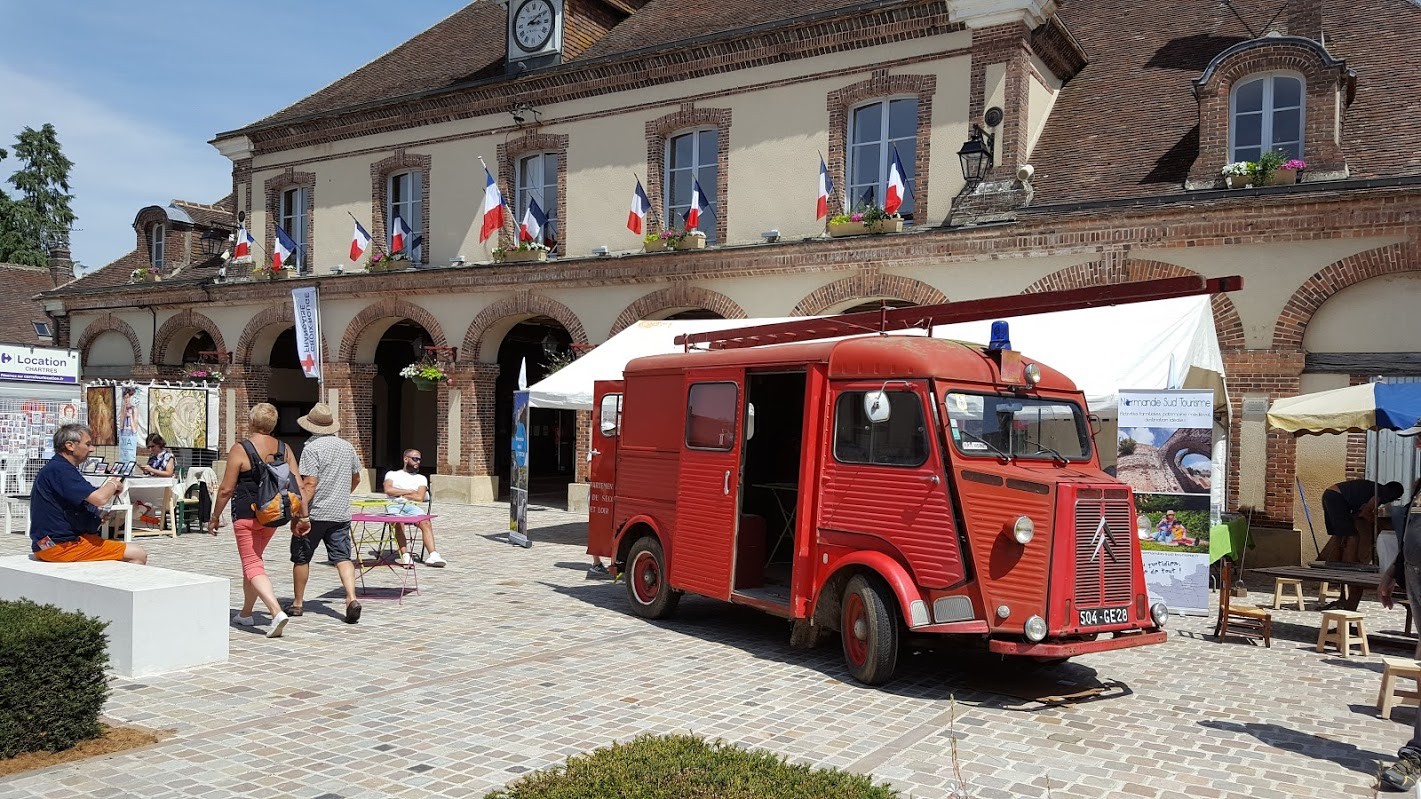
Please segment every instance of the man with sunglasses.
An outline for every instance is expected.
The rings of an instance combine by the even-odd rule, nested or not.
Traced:
[[[422,506],[428,496],[428,480],[420,471],[422,456],[418,449],[406,449],[403,454],[403,469],[388,471],[384,478],[383,489],[390,498],[386,511],[391,515],[421,515],[425,512]],[[431,520],[425,519],[415,523],[421,533],[425,554],[421,563],[431,567],[445,567],[446,561],[436,552]],[[411,560],[407,547],[404,525],[397,525],[395,534],[399,552],[399,564],[409,565]]]

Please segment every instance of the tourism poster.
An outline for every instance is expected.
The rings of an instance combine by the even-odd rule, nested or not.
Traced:
[[[529,394],[526,390],[514,391],[513,413],[512,456],[510,482],[510,508],[509,543],[530,548],[531,542],[527,534],[528,478]]]

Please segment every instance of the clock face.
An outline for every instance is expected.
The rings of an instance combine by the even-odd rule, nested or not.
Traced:
[[[514,17],[514,32],[516,43],[525,52],[534,52],[545,46],[551,37],[554,30],[555,12],[550,0],[525,0],[518,7]]]

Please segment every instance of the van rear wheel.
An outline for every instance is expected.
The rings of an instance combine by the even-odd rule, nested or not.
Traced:
[[[895,606],[893,599],[881,582],[862,575],[855,575],[847,584],[841,601],[841,637],[844,655],[851,675],[859,681],[869,685],[880,685],[889,681],[894,673],[899,647],[899,629],[893,610]]]
[[[625,571],[627,589],[633,612],[642,617],[650,619],[661,619],[671,615],[679,602],[681,592],[672,590],[668,584],[665,558],[661,545],[654,537],[646,536],[636,541],[629,552]]]

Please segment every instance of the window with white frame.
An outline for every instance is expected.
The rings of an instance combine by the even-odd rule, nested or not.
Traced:
[[[1270,74],[1237,82],[1231,94],[1230,137],[1230,161],[1258,161],[1263,153],[1275,150],[1282,150],[1288,159],[1303,158],[1303,82],[1300,77],[1289,74]]]
[[[897,213],[906,218],[912,218],[915,205],[915,174],[918,103],[916,98],[898,98],[872,102],[852,109],[849,122],[845,206],[850,211],[861,205],[883,206],[893,153],[895,149],[903,166],[907,192]]]
[[[280,225],[297,246],[297,250],[292,256],[292,262],[298,271],[303,270],[308,260],[309,242],[309,221],[307,211],[308,187],[295,187],[282,192],[278,217]]]
[[[394,229],[394,221],[397,216],[403,221],[409,232],[405,240],[404,252],[416,263],[424,262],[422,235],[422,219],[423,215],[422,200],[423,190],[421,173],[416,171],[398,173],[390,175],[387,182],[387,197],[386,220],[390,228],[387,234]],[[416,237],[421,239],[417,246]]]
[[[150,230],[150,265],[154,268],[163,268],[165,259],[165,245],[166,225],[162,223],[155,223]]]
[[[555,153],[538,153],[519,159],[517,169],[517,183],[515,189],[515,206],[516,210],[515,229],[520,229],[530,203],[533,200],[548,219],[537,241],[553,248],[559,240],[559,228],[557,216],[558,194],[559,155]]]
[[[718,131],[714,129],[686,132],[668,139],[665,163],[665,207],[664,228],[680,230],[690,209],[693,187],[698,182],[702,193],[699,228],[705,235],[708,243],[716,242],[716,221],[722,210],[713,206],[717,197],[718,173]]]

